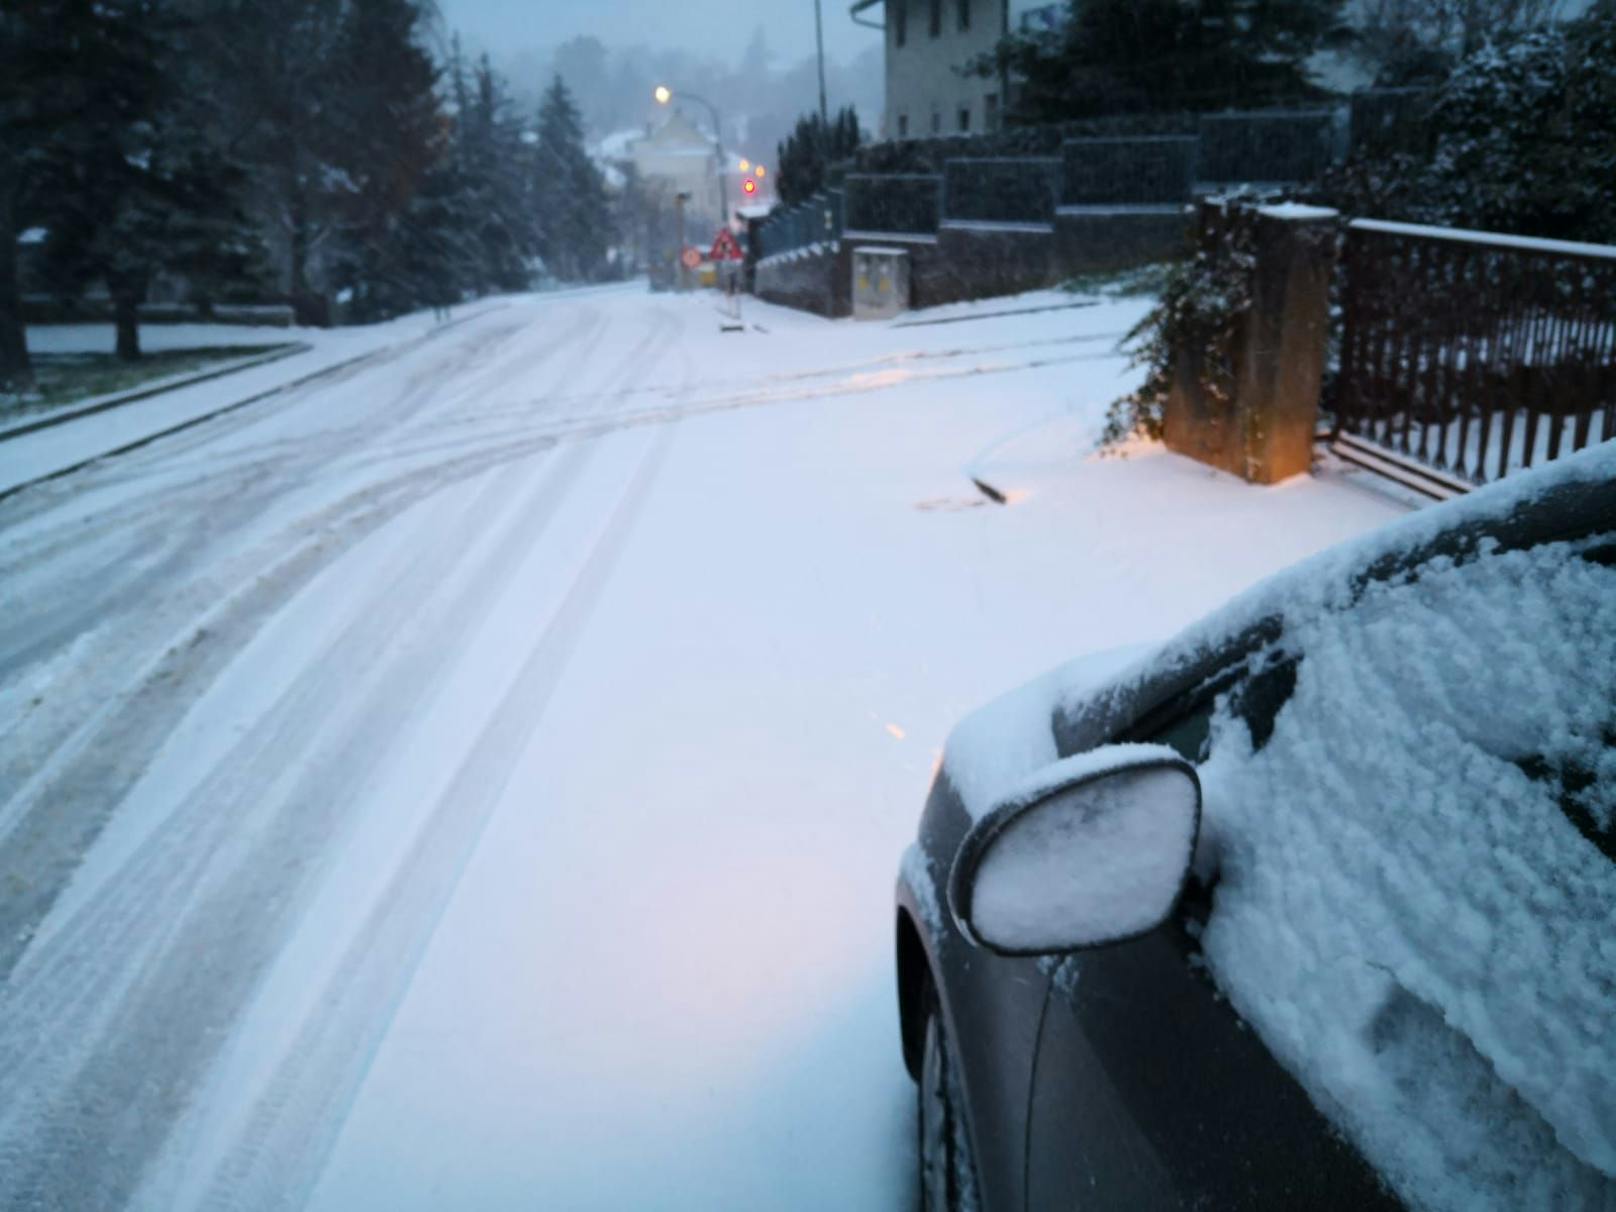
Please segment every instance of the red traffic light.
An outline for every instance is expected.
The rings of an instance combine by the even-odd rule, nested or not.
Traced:
[[[756,182],[751,179],[746,179],[743,184],[743,189],[746,194],[751,195],[755,194],[757,190]]]

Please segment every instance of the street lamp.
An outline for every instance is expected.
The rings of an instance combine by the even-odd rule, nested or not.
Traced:
[[[715,106],[704,98],[684,90],[678,90],[677,94],[680,98],[698,103],[707,108],[713,124],[716,145],[719,199],[723,223],[727,227],[730,219],[725,181],[725,166],[727,162],[722,145],[722,123]],[[653,93],[657,104],[668,105],[676,94],[668,85],[658,85]]]

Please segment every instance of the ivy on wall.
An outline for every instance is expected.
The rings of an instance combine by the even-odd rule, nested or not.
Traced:
[[[1240,322],[1252,305],[1252,279],[1256,261],[1254,249],[1254,211],[1248,206],[1228,202],[1204,217],[1195,255],[1171,268],[1158,303],[1126,336],[1122,346],[1131,356],[1130,365],[1147,369],[1142,386],[1112,403],[1101,438],[1101,446],[1110,447],[1136,436],[1160,440],[1169,395],[1182,357],[1186,371],[1200,376],[1210,397],[1219,404],[1232,400],[1236,373],[1234,354]]]

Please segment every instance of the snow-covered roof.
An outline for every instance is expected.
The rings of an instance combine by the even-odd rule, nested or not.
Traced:
[[[34,227],[22,231],[17,238],[17,244],[22,245],[36,245],[43,244],[49,235],[47,229],[39,227]]]
[[[630,158],[633,151],[634,144],[646,138],[647,132],[641,128],[629,128],[609,133],[598,142],[595,149],[596,157],[607,160],[620,160]]]
[[[665,146],[672,145],[694,146],[709,150],[716,145],[711,135],[700,128],[680,109],[674,108],[664,121],[643,138],[643,146],[660,149]]]

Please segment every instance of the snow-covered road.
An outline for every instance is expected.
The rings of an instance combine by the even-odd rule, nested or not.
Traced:
[[[0,1207],[17,1208],[903,1208],[909,1196],[912,1094],[898,1057],[891,971],[891,883],[948,725],[982,700],[1079,651],[1159,638],[1271,570],[1398,512],[1364,488],[1323,477],[1257,490],[1158,451],[1090,460],[1105,405],[1130,379],[1113,346],[1143,308],[1133,301],[911,329],[837,323],[749,304],[750,332],[721,335],[711,303],[623,291],[514,300],[399,351],[0,501]],[[987,504],[971,475],[1005,490],[1009,505]]]

